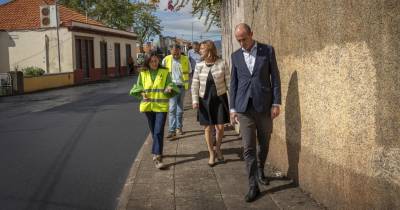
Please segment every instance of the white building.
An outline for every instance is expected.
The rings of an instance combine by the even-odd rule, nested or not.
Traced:
[[[97,21],[86,17],[78,12],[61,5],[58,6],[59,22],[58,31],[57,28],[56,8],[53,0],[15,0],[0,6],[0,72],[5,72],[17,70],[30,66],[39,67],[45,70],[48,74],[68,72],[74,72],[75,83],[101,79],[105,77],[123,76],[127,74],[127,60],[129,56],[136,58],[136,34],[127,31],[112,29]]]

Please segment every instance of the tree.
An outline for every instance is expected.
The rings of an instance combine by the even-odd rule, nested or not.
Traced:
[[[133,14],[135,11],[134,6],[127,0],[104,0],[100,1],[92,0],[60,0],[59,2],[64,5],[85,14],[86,13],[90,18],[101,21],[106,25],[110,27],[125,30],[131,26],[133,22]]]
[[[222,0],[192,0],[192,15],[198,15],[199,20],[203,16],[205,17],[205,21],[204,23],[207,27],[207,32],[213,24],[214,25],[218,27],[222,26],[221,25],[221,22],[220,15]],[[173,3],[173,0],[169,0],[168,5],[168,9],[172,11],[178,11],[182,8],[189,4],[189,0],[175,0]]]
[[[143,43],[151,37],[161,34],[162,28],[160,24],[162,22],[157,17],[152,14],[157,10],[155,4],[151,4],[139,2],[130,3],[129,0],[104,0],[100,1],[92,0],[60,0],[59,2],[64,5],[74,9],[82,13],[87,13],[88,16],[94,19],[98,20],[111,27],[123,30],[125,30],[132,26],[133,26],[135,32],[138,36],[138,40],[140,43],[140,49],[143,53]]]
[[[135,33],[138,35],[138,40],[140,44],[140,51],[143,52],[143,45],[147,40],[148,42],[149,38],[161,34],[162,28],[160,24],[162,22],[157,17],[152,14],[152,13],[156,11],[156,9],[155,5],[151,4],[141,3],[137,3],[133,4],[135,8],[135,11],[133,15],[134,20],[133,24]]]
[[[99,1],[96,5],[95,9],[92,14],[96,19],[100,20],[107,25],[111,26],[118,29],[125,30],[132,26],[133,22],[133,17],[135,10],[134,6],[127,0],[105,0]]]
[[[192,13],[194,15],[199,15],[199,20],[202,16],[206,17],[205,21],[205,25],[207,25],[207,32],[210,28],[212,24],[218,27],[221,27],[221,21],[220,17],[222,0],[193,0],[192,5],[193,10]]]
[[[57,2],[65,6],[73,9],[78,11],[79,12],[84,14],[88,14],[88,16],[92,17],[91,15],[95,6],[96,2],[93,0],[60,0]]]

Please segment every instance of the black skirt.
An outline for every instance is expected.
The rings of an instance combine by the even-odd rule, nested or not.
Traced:
[[[226,93],[222,95],[218,96],[215,84],[210,70],[207,79],[207,83],[205,90],[205,94],[203,98],[199,98],[199,106],[197,118],[201,125],[209,125],[224,124],[229,123],[229,110],[227,94]]]

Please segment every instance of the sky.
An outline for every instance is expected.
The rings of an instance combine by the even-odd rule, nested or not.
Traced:
[[[171,36],[185,39],[191,41],[192,39],[192,33],[193,35],[193,41],[199,41],[207,39],[216,40],[220,40],[221,36],[220,29],[214,26],[213,25],[207,33],[206,29],[208,28],[204,24],[204,17],[201,21],[197,17],[193,17],[191,13],[192,9],[191,2],[186,6],[177,12],[165,11],[168,4],[168,0],[160,0],[160,2],[156,13],[155,14],[161,21],[161,25],[163,28],[162,34],[165,36]],[[193,34],[192,31],[192,23],[193,25]]]

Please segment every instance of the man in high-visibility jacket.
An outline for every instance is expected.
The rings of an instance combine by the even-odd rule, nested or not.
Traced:
[[[180,93],[169,99],[169,130],[167,138],[172,138],[178,133],[179,135],[183,135],[183,129],[182,131],[183,123],[183,114],[184,110],[183,105],[185,93],[185,90],[188,90],[189,86],[189,73],[191,72],[191,68],[189,60],[187,56],[181,54],[181,50],[180,46],[175,44],[171,46],[171,54],[165,57],[162,62],[162,65],[168,69],[171,74],[172,80],[180,90]]]

